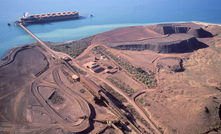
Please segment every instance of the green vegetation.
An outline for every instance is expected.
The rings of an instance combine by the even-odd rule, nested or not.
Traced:
[[[56,51],[65,53],[74,58],[75,58],[81,54],[87,47],[91,45],[91,40],[92,40],[94,36],[91,36],[80,40],[74,41],[70,43],[65,43],[61,45],[51,46],[51,50],[52,49]]]
[[[107,79],[117,87],[119,88],[126,93],[127,93],[128,96],[132,96],[134,93],[134,89],[132,88],[120,79],[116,77],[112,78],[113,77],[107,77]]]
[[[71,75],[62,68],[61,67],[61,71],[66,77],[69,81],[69,82],[73,84],[74,82],[74,80],[73,80]]]
[[[59,95],[57,92],[54,92],[49,98],[49,100],[54,104],[58,104],[56,105],[61,104],[64,102],[64,98],[60,96]]]
[[[131,75],[144,84],[148,86],[148,88],[156,88],[157,86],[157,81],[154,76],[154,73],[150,70],[147,72],[143,70],[144,69],[138,67],[138,68],[132,65],[131,65],[128,63],[119,58],[118,58],[105,49],[104,47],[99,46],[94,49],[94,50],[99,51],[101,51],[105,53],[106,54],[116,62],[122,67],[130,73]]]
[[[72,68],[80,74],[82,75],[86,75],[88,73],[80,69],[75,66],[71,65]]]
[[[151,128],[149,123],[144,119],[141,117],[139,113],[135,110],[133,106],[129,105],[127,105],[126,108],[131,114],[139,120],[142,122],[140,123],[143,123],[148,129],[152,130],[152,128]]]
[[[203,132],[200,133],[206,134],[214,132],[218,132],[221,128],[221,122],[218,122],[215,126],[211,126],[208,128]]]
[[[150,106],[150,102],[149,104],[148,101],[143,98],[145,97],[142,96],[140,97],[138,97],[137,100],[141,105],[146,106]]]
[[[102,85],[102,89],[103,88],[112,95],[118,100],[121,102],[127,102],[126,98],[122,96],[122,95],[115,91],[108,85],[105,83]]]

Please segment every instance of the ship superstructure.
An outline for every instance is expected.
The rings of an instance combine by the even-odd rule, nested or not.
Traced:
[[[79,12],[75,11],[71,12],[64,12],[52,13],[44,14],[28,15],[30,14],[26,12],[22,17],[20,17],[21,22],[24,23],[40,23],[54,21],[66,20],[77,19],[80,17],[79,14]]]

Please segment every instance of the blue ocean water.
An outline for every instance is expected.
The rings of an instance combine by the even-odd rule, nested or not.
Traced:
[[[64,41],[75,40],[79,39],[102,32],[121,27],[141,25],[147,25],[170,22],[182,22],[197,21],[221,24],[221,0],[110,0],[40,0],[30,0],[32,1],[24,0],[0,0],[0,58],[11,48],[23,44],[36,42],[35,40],[19,27],[15,25],[7,26],[7,23],[17,21],[26,11],[32,14],[36,14],[69,11],[78,11],[83,16],[81,19],[68,21],[48,23],[48,24],[30,25],[26,27],[44,41],[51,41],[56,43]],[[95,17],[89,17],[91,13]]]

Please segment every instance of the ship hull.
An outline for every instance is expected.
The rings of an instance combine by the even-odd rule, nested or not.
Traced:
[[[24,18],[26,17],[21,17],[20,19],[22,23],[42,23],[53,22],[57,21],[70,20],[79,19],[80,15],[78,15],[78,12],[64,12],[62,13],[57,13],[47,14],[33,15],[29,15],[31,16]]]

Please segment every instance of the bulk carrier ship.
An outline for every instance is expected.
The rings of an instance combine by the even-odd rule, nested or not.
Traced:
[[[78,19],[80,17],[79,12],[75,11],[71,12],[66,12],[52,13],[44,14],[28,15],[30,14],[26,12],[24,15],[25,16],[20,17],[21,24],[22,23],[42,23],[47,22],[58,21],[65,20]]]

